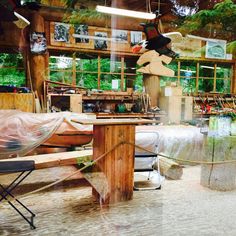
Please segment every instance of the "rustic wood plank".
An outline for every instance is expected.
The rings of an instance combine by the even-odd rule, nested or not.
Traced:
[[[31,160],[35,161],[35,169],[41,169],[59,166],[63,166],[68,165],[77,164],[77,158],[81,158],[91,156],[92,158],[92,150],[84,150],[82,151],[63,152],[59,153],[45,154],[29,156],[15,158],[9,159],[8,158],[7,161],[17,161]],[[1,160],[0,161],[6,161],[6,160]]]
[[[158,121],[149,120],[143,119],[72,119],[73,122],[80,123],[86,125],[117,125],[121,125],[134,124],[132,125],[139,124],[158,123]]]

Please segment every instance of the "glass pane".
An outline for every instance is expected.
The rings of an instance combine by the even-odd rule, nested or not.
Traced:
[[[233,71],[232,70],[231,65],[223,64],[217,64],[216,71],[216,78],[232,78]]]
[[[121,71],[121,63],[120,61],[116,59],[117,60],[112,60],[109,58],[101,58],[100,62],[101,66],[101,72],[111,72],[120,73]]]
[[[50,71],[50,80],[52,81],[65,83],[70,84],[72,83],[72,72],[70,71]]]
[[[200,63],[199,72],[199,77],[214,77],[214,63]]]
[[[196,74],[197,66],[196,62],[192,61],[183,61],[185,62],[181,62],[180,67],[180,76],[182,76],[188,78],[196,77]]]
[[[120,83],[120,75],[112,74],[101,74],[100,84],[100,88],[103,90],[112,90],[112,80],[118,80],[118,88],[119,92],[121,90]]]
[[[211,92],[213,91],[214,81],[213,79],[207,79],[199,78],[199,81],[198,92]]]
[[[25,74],[24,70],[20,70],[16,68],[0,68],[0,85],[7,85],[19,87],[24,86],[26,82],[25,75]]]
[[[0,85],[9,85],[18,87],[23,86],[26,84],[26,80],[25,75],[23,58],[21,54],[16,54],[0,53]]]
[[[3,67],[9,67],[11,66],[24,68],[23,58],[22,54],[6,53],[0,53],[0,66]]]
[[[137,73],[136,78],[134,82],[134,91],[142,92],[143,90],[143,74],[141,73]]]
[[[98,70],[98,60],[97,58],[95,59],[76,59],[76,70],[91,72],[97,72]]]
[[[180,79],[180,83],[183,89],[183,93],[192,93],[196,92],[196,79],[183,78],[185,79]]]
[[[221,79],[217,79],[216,82],[216,92],[225,93],[230,93],[231,89],[231,81],[228,79],[223,79],[225,80]]]
[[[76,83],[78,86],[82,86],[89,89],[97,89],[97,74],[83,73],[76,73]]]
[[[49,63],[50,69],[72,69],[72,65],[73,59],[71,57],[61,56],[51,56],[49,59]]]

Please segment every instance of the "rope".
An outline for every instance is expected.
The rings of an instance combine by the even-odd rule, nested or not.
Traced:
[[[124,144],[128,144],[132,146],[134,146],[149,153],[158,155],[159,156],[160,156],[173,160],[177,161],[186,162],[197,164],[207,164],[211,165],[212,164],[219,164],[232,163],[236,162],[236,160],[230,160],[216,161],[212,162],[214,161],[207,162],[209,161],[199,161],[187,160],[179,158],[174,158],[160,153],[154,152],[140,146],[130,142],[124,142]]]
[[[67,176],[56,181],[43,187],[39,188],[35,190],[22,195],[18,197],[18,199],[29,197],[32,194],[34,194],[46,189],[47,189],[60,183],[69,178],[91,166],[98,162],[98,161],[117,148],[121,145],[124,144],[130,145],[140,149],[149,153],[153,154],[170,159],[177,161],[193,163],[198,164],[206,164],[210,165],[215,164],[219,164],[232,163],[236,162],[236,160],[230,160],[218,161],[212,162],[214,161],[209,162],[205,161],[196,161],[186,160],[178,158],[173,158],[163,154],[155,152],[152,151],[142,147],[134,143],[125,141],[122,141],[115,145],[107,151],[99,156],[94,160],[93,160],[86,165],[74,172],[68,175]],[[14,197],[12,198],[15,200],[17,199]]]
[[[87,168],[93,165],[105,156],[114,150],[119,146],[124,143],[122,140],[121,142],[115,145],[110,149],[98,157],[94,160],[93,160],[86,165],[72,173],[63,178],[60,179],[52,183],[45,186],[32,191],[28,193],[22,195],[18,197],[19,199],[28,197],[29,195],[34,194],[49,188],[58,184],[75,175],[80,172],[81,172]]]

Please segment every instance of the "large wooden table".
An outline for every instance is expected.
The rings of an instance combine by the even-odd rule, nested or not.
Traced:
[[[106,199],[103,199],[103,203],[113,203],[132,199],[133,193],[134,159],[134,155],[135,147],[131,145],[125,143],[120,145],[114,150],[107,154],[105,157],[98,161],[95,167],[97,170],[97,168],[104,173],[107,179],[109,189],[109,193]],[[142,119],[87,119],[85,120],[72,120],[72,121],[86,125],[93,125],[94,138],[93,145],[93,159],[97,158],[101,155],[112,149],[116,145],[121,142],[135,143],[135,127],[137,124],[154,123],[153,121]],[[97,200],[101,200],[99,195],[94,188],[93,190],[93,194]]]

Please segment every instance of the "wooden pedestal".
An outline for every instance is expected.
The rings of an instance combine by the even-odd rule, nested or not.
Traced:
[[[133,183],[134,161],[134,146],[126,144],[122,144],[115,149],[98,162],[95,168],[104,173],[107,179],[109,191],[107,198],[104,203],[113,203],[121,201],[128,200],[132,199],[133,193]],[[103,125],[101,126],[94,126],[94,132],[93,155],[93,159],[95,159],[104,153],[108,151],[113,147],[122,141],[134,143],[135,141],[135,125]],[[93,189],[93,194],[98,201],[100,196],[99,196],[95,189]]]
[[[105,199],[103,199],[102,203],[106,204],[111,203],[128,200],[132,199],[133,193],[134,159],[134,146],[125,143],[120,145],[110,152],[105,156],[98,161],[94,168],[95,171],[99,171],[104,173],[108,184],[109,193]],[[140,124],[151,123],[156,122],[151,120],[137,119],[97,119],[77,120],[73,119],[72,121],[79,123],[88,125],[93,124],[93,132],[94,137],[93,146],[93,158],[94,160],[110,150],[114,147],[121,142],[126,142],[135,143],[135,124]],[[93,187],[93,194],[98,201],[100,201],[100,196]]]

